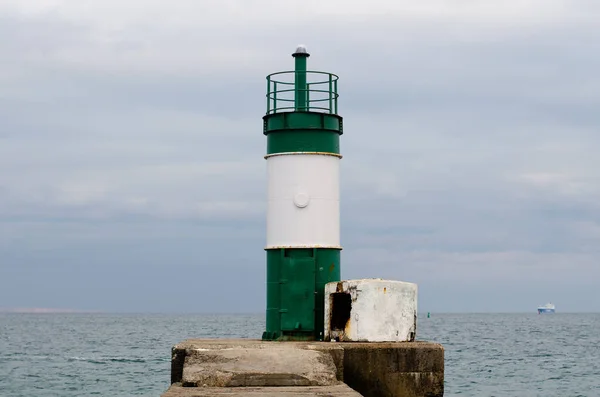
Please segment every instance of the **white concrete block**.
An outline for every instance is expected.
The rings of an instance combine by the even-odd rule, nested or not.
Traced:
[[[363,342],[391,342],[414,341],[416,336],[417,310],[417,284],[398,281],[378,279],[359,279],[328,283],[325,287],[325,304],[324,313],[325,319],[324,340]]]

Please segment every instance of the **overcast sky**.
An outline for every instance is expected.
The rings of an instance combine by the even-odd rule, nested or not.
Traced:
[[[302,1],[251,0],[42,0],[0,1],[0,307],[43,307],[130,312],[264,312],[265,280],[266,139],[262,133],[267,73],[294,68],[291,54],[299,43],[308,46],[310,68],[339,74],[339,110],[344,119],[342,150],[342,279],[379,277],[419,283],[419,311],[530,311],[551,300],[560,311],[600,311],[600,3],[596,0],[440,0]]]

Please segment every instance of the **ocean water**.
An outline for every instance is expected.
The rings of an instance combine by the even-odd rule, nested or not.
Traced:
[[[170,348],[177,342],[194,337],[237,338],[257,338],[262,334],[264,319],[263,315],[169,315],[81,314],[0,314],[0,397],[29,397],[98,395],[103,396],[158,396],[168,388],[170,376]],[[430,319],[421,314],[418,321],[417,339],[439,342],[445,346],[445,396],[528,396],[593,397],[600,396],[600,314],[437,314],[433,313]]]

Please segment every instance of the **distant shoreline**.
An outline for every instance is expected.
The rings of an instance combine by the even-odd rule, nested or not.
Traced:
[[[0,308],[0,313],[8,313],[31,314],[76,314],[97,313],[101,313],[100,311],[82,310],[74,309],[52,308]]]

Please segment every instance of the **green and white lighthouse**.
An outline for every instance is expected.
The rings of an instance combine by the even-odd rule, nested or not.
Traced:
[[[309,54],[304,46],[298,46],[294,54],[295,70],[274,73],[267,76],[267,110],[264,119],[263,131],[267,138],[268,197],[266,250],[267,256],[267,296],[266,329],[262,336],[263,340],[322,340],[324,331],[324,288],[327,283],[340,280],[340,162],[341,158],[339,142],[343,129],[342,117],[338,116],[338,78],[335,74],[306,70]]]

